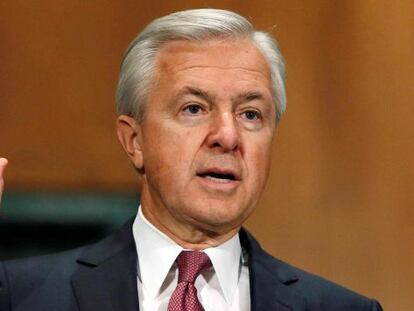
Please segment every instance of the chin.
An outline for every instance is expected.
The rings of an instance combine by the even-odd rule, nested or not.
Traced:
[[[240,207],[232,207],[228,204],[216,204],[213,208],[211,203],[200,210],[195,214],[190,217],[198,223],[196,224],[206,230],[222,234],[230,231],[236,228],[239,228],[250,213],[247,213],[246,210],[241,211]]]

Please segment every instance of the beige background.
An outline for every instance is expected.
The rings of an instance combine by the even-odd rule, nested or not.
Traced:
[[[248,223],[249,228],[272,254],[301,267],[327,277],[381,301],[386,310],[414,310],[413,292],[414,272],[414,177],[413,106],[414,1],[355,1],[216,1],[17,1],[0,2],[0,154],[9,158],[10,164],[7,174],[7,190],[133,190],[137,188],[137,179],[117,142],[114,132],[114,92],[120,60],[124,49],[140,29],[153,18],[175,10],[205,6],[232,9],[250,18],[259,28],[272,31],[279,40],[287,62],[288,74],[288,112],[280,125],[274,145],[273,166],[270,181],[262,202]]]

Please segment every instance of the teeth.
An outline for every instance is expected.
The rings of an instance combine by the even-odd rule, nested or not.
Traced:
[[[219,178],[208,175],[205,178],[209,179],[216,182],[227,183],[231,182],[232,181],[231,179]]]

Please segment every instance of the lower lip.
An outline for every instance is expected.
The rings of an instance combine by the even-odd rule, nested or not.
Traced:
[[[230,191],[236,188],[240,183],[241,182],[237,180],[223,179],[211,177],[203,177],[197,176],[197,178],[202,184],[208,188],[219,191]]]

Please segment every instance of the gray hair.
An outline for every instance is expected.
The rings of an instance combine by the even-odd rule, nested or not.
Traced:
[[[178,12],[156,19],[149,24],[145,28],[132,42],[125,53],[121,66],[116,95],[117,107],[117,113],[132,116],[139,121],[144,120],[145,106],[153,81],[157,53],[168,42],[177,40],[200,41],[212,38],[249,38],[259,49],[268,63],[270,68],[273,88],[273,95],[276,108],[276,119],[280,119],[286,108],[285,71],[284,60],[277,43],[269,34],[261,31],[256,31],[247,19],[231,11],[212,9],[197,9]]]

